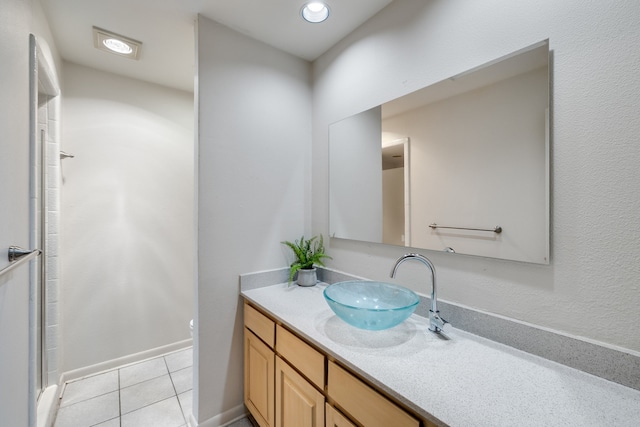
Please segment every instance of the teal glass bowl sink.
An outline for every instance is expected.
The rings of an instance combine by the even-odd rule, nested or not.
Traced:
[[[388,283],[372,281],[346,281],[329,285],[324,291],[324,296],[329,306],[338,317],[354,327],[369,330],[382,330],[394,327],[407,319],[415,310],[419,302],[419,297],[412,291],[404,287]]]

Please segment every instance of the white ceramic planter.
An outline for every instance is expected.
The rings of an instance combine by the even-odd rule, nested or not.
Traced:
[[[299,286],[309,287],[316,285],[317,281],[317,270],[315,267],[311,269],[302,269],[298,271],[297,281],[296,281]]]

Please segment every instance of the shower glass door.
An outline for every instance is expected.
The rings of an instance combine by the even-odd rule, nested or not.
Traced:
[[[46,386],[45,371],[44,333],[45,311],[45,299],[46,231],[46,193],[45,189],[46,167],[46,134],[47,130],[46,103],[46,96],[38,93],[38,113],[36,145],[32,157],[32,177],[33,181],[31,206],[32,216],[31,248],[41,248],[42,255],[35,258],[32,264],[31,277],[34,294],[35,342],[34,362],[35,374],[35,395],[37,400]]]

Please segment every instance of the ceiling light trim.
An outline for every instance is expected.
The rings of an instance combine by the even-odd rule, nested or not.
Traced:
[[[318,1],[310,1],[312,2],[305,3],[301,9],[300,14],[304,20],[310,23],[320,23],[326,21],[330,15],[330,11],[329,7],[326,3]]]
[[[140,55],[142,42],[112,32],[98,27],[93,26],[93,33],[94,47],[100,50],[131,59],[138,60]],[[127,47],[131,49],[126,49]]]

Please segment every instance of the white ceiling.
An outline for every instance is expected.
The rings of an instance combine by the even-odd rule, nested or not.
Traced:
[[[300,10],[307,0],[104,0],[41,0],[58,49],[63,59],[79,64],[188,91],[193,91],[195,46],[194,39],[194,22],[198,14],[219,22],[242,33],[304,59],[312,61],[390,3],[393,0],[326,0],[331,12],[329,19],[323,23],[315,24],[306,23],[300,16]],[[92,29],[93,25],[142,42],[142,53],[138,61],[120,57],[93,48]]]

